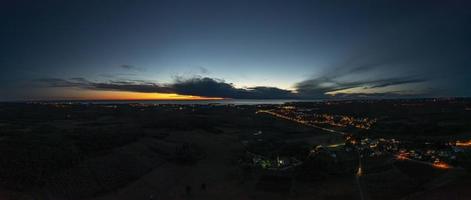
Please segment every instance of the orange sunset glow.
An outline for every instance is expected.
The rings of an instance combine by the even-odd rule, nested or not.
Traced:
[[[207,97],[188,95],[182,95],[171,93],[142,93],[138,92],[116,91],[95,91],[90,90],[86,91],[78,91],[70,96],[80,96],[80,99],[95,100],[220,100],[225,98],[215,97]]]
[[[90,99],[94,98],[97,99],[120,100],[219,100],[224,98],[214,97],[206,97],[187,95],[172,94],[164,93],[141,93],[137,92],[107,91],[102,91],[97,94],[94,94],[90,96],[84,98]]]

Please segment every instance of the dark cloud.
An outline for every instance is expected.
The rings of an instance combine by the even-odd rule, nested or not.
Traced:
[[[94,83],[87,85],[87,89],[102,90],[123,91],[139,92],[146,93],[172,93],[171,89],[155,84],[130,83],[116,82],[112,82],[110,83]]]
[[[83,83],[72,80],[68,80],[56,78],[45,78],[41,79],[38,79],[34,81],[49,87],[79,87],[83,86]]]
[[[388,62],[360,62],[350,60],[343,64],[332,68],[333,70],[326,72],[320,76],[302,81],[295,84],[295,88],[299,95],[305,98],[325,98],[327,93],[332,92],[349,89],[356,88],[370,89],[375,88],[383,88],[391,86],[426,82],[429,79],[420,78],[416,75],[412,76],[398,75],[372,75],[377,70],[388,64]],[[373,97],[379,97],[381,94],[395,96],[400,95],[402,91],[397,91],[393,92],[385,90],[371,95]],[[356,96],[365,96],[371,93],[367,93],[359,92],[355,94],[348,94],[349,97]],[[420,91],[412,91],[416,93],[419,95]],[[351,78],[353,77],[360,77],[358,78]],[[390,95],[394,93],[396,95]]]
[[[72,81],[74,81],[80,83],[89,83],[89,81],[84,78],[80,77],[75,77],[70,79]]]
[[[120,65],[120,68],[127,69],[125,70],[139,71],[143,71],[143,69],[135,66],[134,65],[122,64],[124,65]]]
[[[397,85],[413,83],[419,83],[427,81],[427,79],[402,77],[403,78],[397,78],[384,80],[376,81],[377,82],[368,88],[378,88],[390,86]]]
[[[112,79],[123,77],[137,76],[137,74],[135,73],[100,73],[102,74],[98,74],[98,76],[106,78],[114,78]]]
[[[241,96],[240,92],[244,92],[240,89],[237,89],[231,84],[220,81],[210,78],[193,78],[185,80],[177,80],[172,86],[177,94],[183,94],[193,95],[206,96],[228,97],[232,98],[236,96]]]
[[[197,78],[184,79],[180,78],[169,84],[160,84],[139,80],[132,80],[101,82],[95,82],[89,81],[83,78],[74,78],[66,80],[53,78],[51,79],[39,79],[37,81],[49,87],[74,87],[95,90],[120,91],[138,92],[147,93],[174,93],[184,95],[189,95],[209,97],[217,97],[241,99],[292,99],[297,98],[297,95],[291,91],[281,89],[274,87],[264,87],[238,88],[234,87],[233,84],[224,82],[224,81],[206,77],[195,77]]]
[[[198,68],[200,72],[200,73],[205,74],[209,74],[209,70],[207,68],[203,67],[198,67]]]
[[[296,83],[295,87],[299,95],[305,98],[322,98],[326,97],[326,93],[338,91],[348,89],[363,87],[363,89],[380,88],[391,86],[406,84],[426,82],[428,80],[416,78],[401,77],[386,79],[377,79],[365,81],[361,81],[343,82],[323,77],[320,78],[311,79]],[[360,92],[355,94],[350,94],[350,96],[359,95],[367,95],[367,93],[362,93]],[[385,94],[390,94],[390,91],[381,92]],[[396,94],[400,94],[399,90]],[[379,93],[373,96],[378,96]],[[418,90],[416,93],[420,93]]]
[[[285,90],[274,87],[263,87],[241,88],[235,88],[232,84],[210,78],[191,78],[193,79],[181,80],[177,80],[172,86],[175,92],[179,94],[185,94],[203,96],[211,96],[232,98],[249,99],[265,99],[288,98],[295,98],[296,96],[294,93],[288,90]]]

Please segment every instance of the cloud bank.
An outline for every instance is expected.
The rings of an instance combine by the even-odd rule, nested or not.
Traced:
[[[136,80],[127,80],[99,82],[91,81],[80,77],[67,79],[51,78],[39,79],[35,81],[46,87],[77,88],[92,90],[107,91],[119,91],[149,93],[174,93],[182,95],[189,95],[207,97],[217,97],[239,99],[308,99],[331,98],[335,97],[340,98],[386,97],[394,97],[401,96],[400,92],[389,91],[370,93],[364,93],[360,91],[355,93],[346,93],[340,92],[334,96],[329,93],[360,87],[365,88],[384,88],[399,85],[423,82],[427,80],[414,77],[401,77],[382,79],[374,79],[363,81],[342,81],[340,80],[344,75],[338,74],[334,76],[326,74],[319,77],[305,80],[295,84],[294,90],[289,90],[272,87],[261,86],[245,88],[237,88],[232,83],[228,83],[223,80],[206,77],[195,77],[186,79],[178,78],[171,83],[161,84],[148,81]],[[361,67],[346,70],[345,75],[350,75],[371,70],[369,68]]]

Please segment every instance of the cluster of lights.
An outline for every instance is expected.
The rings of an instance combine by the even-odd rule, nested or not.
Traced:
[[[299,109],[293,106],[283,106],[278,109],[273,110],[269,111],[279,116],[283,116],[283,118],[288,118],[297,121],[305,123],[318,124],[327,124],[332,126],[341,127],[345,127],[350,126],[355,127],[361,129],[370,129],[377,121],[377,119],[365,117],[366,118],[356,118],[352,116],[343,115],[323,114],[311,113],[311,110]]]

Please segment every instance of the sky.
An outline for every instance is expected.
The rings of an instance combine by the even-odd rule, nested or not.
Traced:
[[[324,0],[320,1],[281,0],[171,0],[167,1],[87,0],[54,1],[50,0],[5,0],[0,2],[0,101],[27,100],[98,99],[203,99],[207,98],[264,99],[378,98],[471,96],[471,1],[396,0],[387,1],[377,0],[351,1]]]

